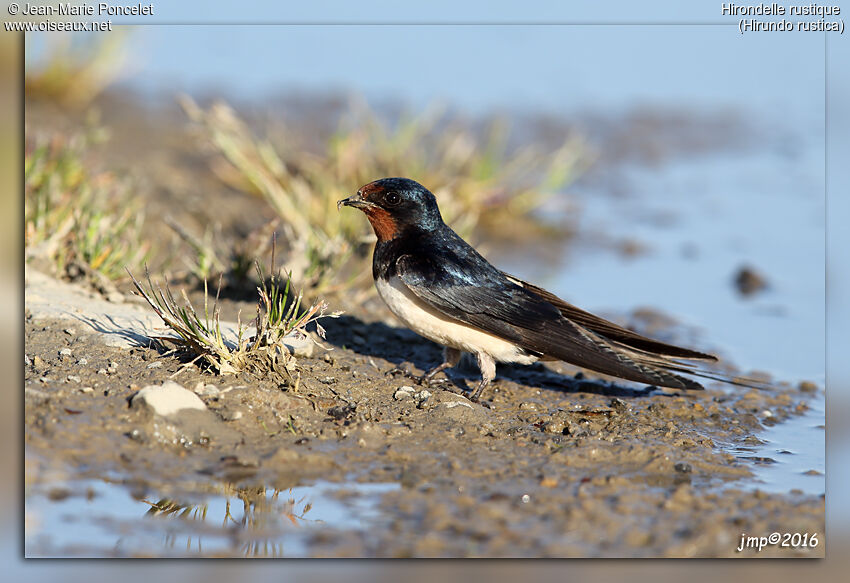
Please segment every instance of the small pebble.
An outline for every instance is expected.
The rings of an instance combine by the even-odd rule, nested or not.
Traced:
[[[766,278],[760,273],[753,268],[748,266],[744,266],[739,268],[734,277],[734,284],[741,295],[748,296],[765,289],[768,285]]]
[[[156,385],[149,385],[143,388],[132,397],[130,404],[132,408],[141,407],[147,408],[159,415],[166,416],[176,415],[181,411],[186,409],[201,410],[207,410],[206,405],[191,391],[172,381],[167,381],[160,386]]]
[[[679,462],[674,465],[674,470],[680,473],[692,473],[692,467],[690,464],[683,462]]]
[[[416,390],[411,386],[403,386],[396,390],[393,396],[394,400],[400,401],[403,400],[412,399]]]
[[[65,348],[61,350],[60,349],[59,354],[61,356],[71,356],[72,354],[72,352],[70,348]]]
[[[426,390],[423,390],[413,395],[413,397],[416,402],[416,407],[419,409],[425,409],[430,405],[429,400],[432,395],[430,391]]]
[[[818,385],[810,381],[803,381],[799,383],[798,388],[801,392],[816,392],[818,389]]]
[[[558,480],[553,477],[544,477],[539,484],[543,487],[550,488],[555,488],[558,484]]]
[[[94,389],[91,387],[86,386],[88,387],[82,387],[79,391],[86,394],[90,394],[94,392]]]
[[[81,378],[79,376],[75,375],[68,375],[65,379],[69,382],[79,383],[81,382]]]
[[[76,363],[77,365],[84,366],[88,364],[88,362],[86,358],[81,358],[76,361]]]
[[[146,366],[147,369],[154,369],[161,368],[162,366],[162,362],[160,361],[156,361],[151,363]]]
[[[144,433],[137,428],[136,427],[126,434],[132,441],[142,442],[146,439]]]
[[[72,328],[66,328],[62,331],[66,334],[70,336],[75,336],[76,334],[76,330]]]
[[[222,414],[222,418],[226,421],[234,421],[243,418],[243,412],[239,410],[233,411],[227,411]]]
[[[36,355],[36,356],[33,357],[32,361],[34,366],[37,368],[43,367],[45,365],[45,361],[40,357]]]
[[[201,396],[216,397],[222,393],[215,385],[211,384],[207,384],[200,380],[193,388],[193,392]]]
[[[526,494],[523,494],[521,498],[521,502],[524,504],[525,504],[529,503],[531,499],[530,495]]]
[[[107,369],[103,368],[101,368],[97,370],[97,374],[101,375],[105,375],[108,373]]]
[[[30,366],[32,361],[30,359],[26,354],[25,356],[25,366]]]

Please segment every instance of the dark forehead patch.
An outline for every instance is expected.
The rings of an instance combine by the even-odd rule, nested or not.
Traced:
[[[381,181],[374,181],[360,188],[360,192],[362,197],[367,198],[372,195],[376,195],[384,192],[387,189],[381,184],[378,183]]]

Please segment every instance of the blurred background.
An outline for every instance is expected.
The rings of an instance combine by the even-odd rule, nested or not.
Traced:
[[[365,8],[336,1],[279,10],[273,2],[243,2],[236,14],[224,2],[158,7],[156,16],[107,35],[28,34],[25,61],[13,35],[3,34],[3,67],[26,64],[27,138],[49,140],[57,134],[82,158],[94,155],[108,172],[128,175],[133,184],[115,192],[150,194],[143,233],[167,233],[163,269],[182,270],[187,278],[226,272],[238,279],[227,251],[236,238],[261,231],[278,213],[253,218],[227,206],[235,191],[280,204],[282,200],[243,176],[275,171],[263,146],[267,141],[287,167],[295,162],[314,188],[322,177],[309,174],[310,161],[291,152],[310,152],[321,170],[333,161],[336,179],[323,187],[329,199],[403,163],[417,137],[427,144],[416,177],[445,198],[457,190],[476,192],[448,212],[504,268],[539,282],[584,308],[635,318],[635,308],[657,308],[681,322],[684,334],[732,359],[744,371],[763,370],[781,380],[828,382],[830,483],[844,483],[847,453],[834,458],[848,438],[846,384],[850,376],[840,352],[825,365],[824,339],[836,351],[848,313],[841,300],[847,287],[846,197],[832,196],[847,184],[847,49],[844,37],[815,34],[738,34],[714,2],[659,2],[644,8],[625,2],[578,2],[566,9],[544,2],[527,3],[521,11],[504,3],[489,4],[483,23],[481,6],[400,7],[382,2]],[[356,226],[324,222],[323,232],[293,240],[321,256],[330,270],[343,269],[360,251]],[[831,545],[846,536],[849,507],[828,488]],[[178,172],[181,165],[203,165],[214,170],[216,182],[200,185]],[[322,292],[332,287],[311,263],[303,268],[303,280]],[[12,298],[19,266],[4,263],[4,291]],[[5,168],[20,168],[16,141],[2,148]],[[329,256],[326,235],[350,245],[349,256]],[[492,153],[481,158],[456,153],[470,144]],[[11,89],[3,111],[20,112]],[[184,232],[162,224],[168,214],[175,215]],[[188,247],[193,260],[187,265],[174,259]],[[305,211],[305,221],[327,213],[319,208]],[[13,309],[6,318],[12,330],[21,313]],[[221,233],[203,230],[218,217]],[[457,163],[455,175],[443,170],[448,159]],[[23,122],[17,113],[6,122],[10,129]],[[780,579],[799,575],[783,569]]]

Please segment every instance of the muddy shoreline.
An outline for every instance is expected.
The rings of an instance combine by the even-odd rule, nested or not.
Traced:
[[[327,322],[329,350],[298,359],[300,379],[296,386],[250,375],[214,376],[129,336],[125,349],[104,344],[104,331],[83,312],[47,313],[28,299],[26,323],[25,420],[28,556],[244,555],[257,548],[249,543],[295,537],[299,541],[272,553],[288,556],[401,557],[594,557],[823,556],[825,546],[735,551],[743,533],[824,532],[824,497],[793,491],[784,494],[761,491],[753,481],[752,464],[769,463],[739,453],[756,444],[764,427],[804,413],[822,388],[806,383],[761,391],[710,386],[706,391],[678,394],[602,379],[561,366],[501,367],[483,406],[465,399],[477,375],[474,368],[452,371],[441,386],[421,387],[413,378],[438,359],[440,348],[395,325],[379,309],[348,307],[345,317]],[[211,496],[226,496],[250,509],[254,518],[235,528],[232,542],[205,553],[202,546],[166,548],[150,542],[124,548],[106,544],[75,550],[38,537],[51,501],[86,499],[78,479],[107,482],[127,492],[126,505],[138,505],[138,528],[179,523],[199,540],[216,536],[220,518],[190,522],[175,515],[145,516],[150,500],[167,499],[177,504],[199,503]],[[257,517],[281,515],[267,495],[317,483],[339,484],[337,504],[357,504],[358,493],[344,491],[360,484],[388,485],[375,499],[369,518],[344,524],[308,522],[309,511],[271,527]],[[204,415],[165,418],[129,404],[139,389],[171,380],[196,393],[206,405]],[[28,298],[41,293],[28,286]],[[90,502],[97,509],[96,487]]]

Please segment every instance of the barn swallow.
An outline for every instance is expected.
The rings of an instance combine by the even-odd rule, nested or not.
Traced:
[[[418,334],[444,347],[444,361],[421,377],[426,381],[459,362],[462,352],[469,352],[476,357],[483,377],[469,398],[475,402],[494,377],[496,362],[530,364],[538,360],[561,360],[580,367],[623,379],[677,389],[703,389],[702,384],[675,373],[714,377],[697,371],[696,365],[678,360],[717,361],[715,356],[653,340],[576,307],[545,290],[497,269],[444,223],[434,195],[419,183],[405,178],[384,178],[363,186],[351,197],[338,201],[337,206],[352,206],[365,213],[377,237],[373,258],[372,271],[378,293],[396,317]]]

